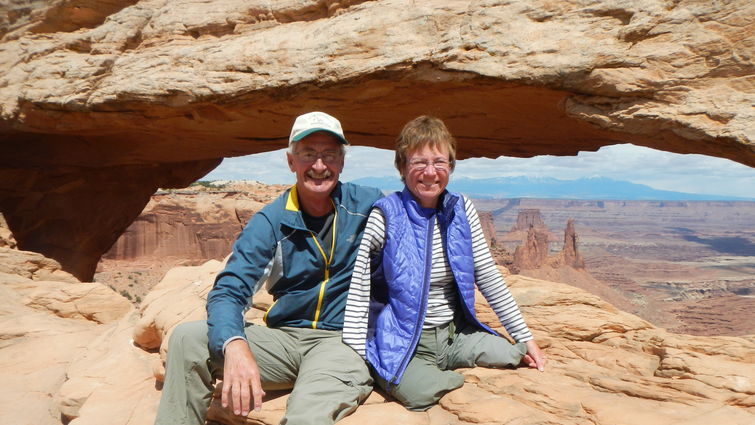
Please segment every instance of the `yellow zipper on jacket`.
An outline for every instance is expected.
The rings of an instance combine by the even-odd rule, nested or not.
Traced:
[[[267,310],[263,316],[263,321],[266,325],[267,323],[267,318],[269,313],[275,305],[276,304],[278,300],[275,300]]]
[[[318,241],[316,236],[311,230],[310,233],[325,262],[325,270],[324,279],[320,285],[317,305],[314,318],[311,328],[315,329],[320,316],[326,285],[330,277],[330,273],[329,269],[332,261],[336,242],[337,207],[333,203],[334,209],[334,216],[332,232],[332,239],[330,255],[328,258]]]

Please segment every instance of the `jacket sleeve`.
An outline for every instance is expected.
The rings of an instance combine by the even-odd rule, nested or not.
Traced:
[[[217,358],[223,358],[224,344],[233,339],[246,339],[244,331],[244,313],[250,304],[252,295],[266,277],[274,257],[274,251],[277,243],[273,227],[265,214],[261,211],[254,215],[233,245],[232,253],[224,270],[217,275],[213,288],[208,295],[207,304],[209,350]]]

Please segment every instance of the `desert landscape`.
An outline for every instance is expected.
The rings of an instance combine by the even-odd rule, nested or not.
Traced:
[[[233,233],[281,187],[259,196],[236,190],[183,191],[227,158],[284,148],[294,116],[320,109],[337,117],[361,145],[389,149],[406,118],[429,113],[443,118],[463,145],[457,158],[511,156],[570,155],[624,142],[674,153],[710,155],[755,167],[755,110],[752,105],[755,46],[753,1],[653,0],[422,1],[378,1],[115,0],[111,1],[35,0],[0,2],[0,296],[0,370],[5,384],[0,391],[0,423],[47,425],[149,425],[155,420],[170,332],[179,322],[204,318],[206,298]],[[465,384],[427,412],[409,412],[376,391],[344,424],[504,424],[749,425],[755,422],[755,335],[743,333],[750,317],[752,228],[746,228],[748,216],[710,204],[700,211],[722,213],[721,220],[702,225],[678,212],[699,205],[583,205],[570,212],[565,204],[523,204],[540,215],[543,226],[515,229],[519,247],[505,247],[519,214],[508,201],[488,207],[488,234],[506,267],[507,281],[529,325],[550,360],[547,371],[464,369]],[[213,403],[210,424],[278,424],[287,393],[270,393],[261,412],[237,418]],[[257,322],[271,300],[259,295],[246,319]],[[608,210],[622,225],[601,214],[584,216],[578,209]],[[481,320],[495,326],[494,316],[480,300]],[[737,318],[710,314],[722,310]],[[656,256],[672,251],[669,261]],[[714,328],[720,335],[701,335]]]
[[[734,336],[755,334],[755,263],[755,202],[605,201],[522,199],[509,200],[476,199],[489,241],[495,245],[494,254],[499,264],[509,266],[510,272],[574,285],[600,296],[613,305],[672,332],[708,336],[725,335]],[[212,259],[221,261],[230,253],[230,247],[247,219],[286,187],[252,182],[225,182],[156,193],[142,213],[100,261],[94,280],[107,285],[138,304],[170,268],[182,265],[197,265]],[[542,260],[514,258],[516,249],[527,242],[527,220],[534,221],[548,239]],[[564,246],[563,232],[571,218],[573,223],[580,264],[547,264],[544,257],[556,255]],[[521,223],[523,212],[534,215]]]
[[[511,235],[521,210],[537,210],[546,228],[559,236],[549,238],[550,252],[561,250],[563,239],[560,235],[569,218],[575,221],[579,252],[584,260],[585,270],[593,277],[618,292],[628,303],[619,305],[669,331],[699,335],[741,335],[755,333],[755,244],[755,202],[658,201],[601,201],[516,199],[512,200],[475,200],[478,209],[492,213],[498,240],[512,252],[521,241],[521,235]]]

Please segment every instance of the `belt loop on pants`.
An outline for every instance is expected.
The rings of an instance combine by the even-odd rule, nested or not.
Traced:
[[[455,320],[456,322],[456,317],[454,317],[454,319],[450,322],[448,326],[449,338],[449,345],[454,342],[456,331],[456,325]]]

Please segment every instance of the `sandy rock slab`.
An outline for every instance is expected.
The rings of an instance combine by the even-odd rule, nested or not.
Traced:
[[[679,423],[700,424],[720,423],[749,425],[755,421],[755,337],[696,337],[668,333],[633,315],[619,311],[599,298],[572,286],[519,276],[509,276],[508,283],[539,342],[549,357],[548,369],[543,373],[527,368],[500,370],[477,368],[461,370],[465,377],[465,386],[445,396],[438,405],[425,412],[410,412],[376,390],[354,414],[340,422],[346,424],[398,423],[405,424],[635,424],[639,425]],[[203,318],[205,301],[214,275],[223,264],[211,262],[199,267],[174,268],[145,301],[134,337],[139,340],[147,334],[151,350],[170,349],[164,342],[175,324],[181,321]],[[218,399],[213,400],[208,416],[210,424],[277,424],[284,415],[288,392],[269,391],[260,412],[253,412],[246,418],[236,416],[221,407]],[[484,321],[494,323],[494,315],[480,298],[477,307]],[[247,318],[254,321],[266,307],[266,300],[260,300]],[[218,395],[222,382],[215,388]]]
[[[170,270],[152,290],[140,306],[139,317],[133,330],[134,343],[146,350],[158,351],[164,361],[170,335],[175,326],[180,323],[198,320],[206,320],[206,300],[216,275],[224,267],[225,262],[211,260],[199,266],[176,267]],[[260,323],[265,311],[272,303],[272,297],[265,292],[254,296],[253,307],[246,314],[246,319],[251,322]],[[161,366],[156,372],[156,376],[161,382],[165,370]]]
[[[35,252],[18,250],[8,246],[0,246],[0,272],[20,276],[34,280],[46,280],[76,283],[80,282],[72,275],[62,270],[60,263],[41,254]]]
[[[67,379],[58,390],[55,399],[55,405],[70,425],[122,425],[153,424],[160,395],[154,376],[161,362],[158,354],[144,350],[134,344],[131,337],[138,314],[133,312],[104,330],[86,347],[85,352],[69,365],[67,372]]]
[[[4,379],[0,393],[0,423],[37,424],[61,424],[66,415],[58,406],[55,395],[71,373],[71,365],[92,352],[90,345],[125,315],[133,311],[133,307],[122,297],[101,284],[80,282],[67,273],[61,272],[55,262],[37,254],[0,248],[0,306],[0,373]],[[58,277],[62,280],[49,280]]]
[[[445,396],[438,405],[425,412],[410,412],[376,390],[353,415],[340,422],[346,424],[585,424],[751,424],[755,418],[755,337],[695,337],[668,333],[631,314],[621,312],[599,298],[571,286],[519,276],[510,276],[507,281],[532,329],[550,360],[545,373],[525,368],[498,370],[481,368],[463,369],[465,386]],[[0,419],[1,423],[147,425],[153,422],[159,400],[163,370],[161,355],[166,351],[169,334],[178,322],[204,319],[204,304],[215,275],[224,265],[213,260],[201,266],[173,268],[155,288],[138,311],[132,311],[105,325],[80,318],[64,318],[52,311],[23,303],[29,296],[20,288],[31,287],[30,278],[0,273],[0,294],[7,302],[0,306],[0,367],[7,383],[0,399]],[[288,393],[269,391],[261,411],[245,417],[235,417],[213,400],[209,415],[210,424],[276,424],[284,414]],[[271,299],[258,296],[246,319],[257,322]],[[477,307],[483,320],[493,324],[494,314],[479,300]]]
[[[755,421],[755,337],[695,337],[668,333],[635,316],[619,311],[595,296],[571,286],[518,276],[510,276],[507,281],[541,346],[550,359],[545,373],[526,368],[499,370],[480,368],[464,369],[465,386],[445,396],[438,405],[425,412],[411,412],[375,391],[354,414],[341,421],[345,424],[586,424],[704,424],[719,423],[749,425]],[[62,317],[54,311],[27,302],[34,281],[26,277],[4,273],[0,277],[0,366],[6,383],[0,393],[0,423],[152,425],[159,401],[163,358],[171,330],[180,322],[204,318],[204,305],[215,274],[224,266],[221,262],[212,261],[201,266],[173,268],[155,288],[138,311],[131,310],[105,324],[80,317]],[[276,424],[284,414],[288,393],[270,391],[261,411],[242,418],[231,415],[214,400],[209,413],[210,424]],[[260,295],[246,318],[256,322],[271,301]],[[493,314],[480,300],[477,307],[483,320],[493,323]],[[50,281],[38,281],[37,286],[49,285]]]
[[[71,361],[84,352],[89,341],[93,340],[100,331],[99,326],[92,322],[84,320],[65,319],[45,311],[40,311],[24,305],[20,295],[6,285],[7,281],[13,279],[5,274],[0,274],[0,296],[3,300],[0,310],[0,372],[3,378],[3,384],[0,390],[0,423],[22,423],[46,425],[60,424],[60,414],[53,407],[53,396],[65,378],[66,370]]]

